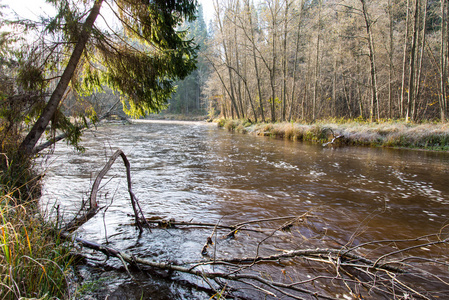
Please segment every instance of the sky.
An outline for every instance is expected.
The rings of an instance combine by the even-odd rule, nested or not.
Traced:
[[[203,9],[203,13],[206,24],[207,25],[209,25],[209,21],[213,18],[214,13],[214,9],[213,0],[198,0],[198,2],[202,5]]]
[[[7,5],[22,17],[34,20],[38,20],[38,16],[53,8],[43,0],[0,0],[0,5]],[[212,19],[214,12],[213,4],[214,0],[197,0],[203,7],[203,13],[207,25],[209,22]]]

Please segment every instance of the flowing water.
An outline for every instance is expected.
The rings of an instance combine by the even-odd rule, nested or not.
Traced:
[[[79,209],[82,200],[88,199],[91,186],[96,176],[116,149],[122,149],[130,161],[133,189],[147,218],[228,224],[252,220],[304,214],[310,212],[309,226],[297,227],[295,239],[286,237],[265,243],[261,254],[272,254],[284,250],[305,247],[340,247],[345,244],[354,245],[374,240],[411,238],[439,232],[449,221],[449,153],[444,153],[376,148],[343,147],[335,148],[249,135],[233,134],[204,123],[148,121],[127,125],[107,125],[84,135],[82,145],[87,150],[83,153],[75,152],[70,146],[58,145],[53,154],[42,161],[47,171],[42,197],[50,213],[54,204],[59,205],[59,213],[67,218]],[[118,160],[102,182],[98,200],[103,209],[77,232],[79,236],[158,261],[171,262],[202,261],[201,250],[213,228],[154,229],[139,236],[133,224],[132,209],[126,187],[126,175],[122,162]],[[211,297],[192,286],[202,280],[186,276],[157,273],[148,276],[135,271],[135,282],[124,272],[120,272],[121,262],[112,258],[103,265],[103,256],[93,254],[88,268],[80,268],[80,276],[92,279],[109,299],[143,298],[160,299],[207,299]],[[250,256],[256,253],[257,243],[246,233],[241,233],[233,240],[219,240],[218,249],[223,256]],[[300,264],[292,267],[289,276],[308,276],[307,265]],[[280,224],[274,221],[262,225],[274,229]],[[331,290],[323,285],[322,289],[332,294]]]

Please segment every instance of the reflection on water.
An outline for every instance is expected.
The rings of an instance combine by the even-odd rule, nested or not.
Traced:
[[[42,198],[49,208],[56,202],[66,215],[73,214],[80,207],[82,199],[87,199],[92,182],[111,154],[118,148],[123,149],[131,164],[133,189],[138,198],[147,217],[216,222],[236,223],[248,220],[297,214],[312,211],[319,221],[315,225],[317,231],[325,231],[328,236],[341,243],[359,243],[372,240],[409,238],[437,232],[449,221],[449,154],[445,153],[354,147],[331,148],[288,141],[228,133],[213,126],[201,123],[144,122],[131,125],[102,127],[85,135],[82,144],[86,149],[85,153],[74,152],[69,146],[58,145],[53,156],[46,159],[46,179]],[[200,250],[211,230],[186,229],[182,235],[161,230],[138,237],[132,224],[132,212],[127,194],[124,168],[118,160],[102,182],[107,183],[100,191],[99,200],[104,209],[79,232],[84,238],[103,242],[107,241],[116,247],[159,260],[191,261],[201,259]],[[202,298],[201,294],[193,294],[185,288],[169,287],[171,283],[156,281],[150,285],[170,290],[170,295],[159,299],[170,299],[177,295]],[[229,255],[250,254],[255,249],[242,238],[227,249]],[[275,244],[271,250],[275,250],[288,244]],[[301,232],[306,235],[308,228]]]

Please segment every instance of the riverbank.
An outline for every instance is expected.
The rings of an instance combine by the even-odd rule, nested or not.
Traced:
[[[0,299],[22,299],[26,298],[41,299],[65,298],[69,284],[68,279],[70,272],[70,264],[69,245],[61,240],[55,229],[55,225],[48,221],[43,214],[39,205],[39,199],[41,192],[40,180],[41,176],[34,171],[31,159],[18,158],[16,145],[3,145],[0,160],[0,265]]]
[[[328,145],[349,145],[381,147],[406,148],[445,151],[449,151],[449,123],[437,123],[415,124],[407,123],[399,121],[388,121],[375,123],[351,121],[341,121],[337,122],[325,121],[316,122],[312,124],[287,122],[273,123],[261,123],[253,124],[249,122],[240,120],[230,120],[220,119],[215,121],[221,126],[229,131],[281,138],[292,140],[313,142]]]
[[[199,114],[173,114],[163,112],[156,114],[152,114],[147,117],[147,119],[156,120],[165,120],[184,121],[203,121],[208,119],[209,118],[205,115]]]

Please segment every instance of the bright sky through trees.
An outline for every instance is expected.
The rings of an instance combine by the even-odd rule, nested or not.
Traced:
[[[9,11],[13,11],[17,13],[21,17],[30,19],[34,20],[38,20],[38,16],[43,14],[51,14],[52,6],[47,3],[43,0],[0,0],[0,4],[9,6]],[[213,2],[212,0],[197,0],[203,7],[204,16],[207,24],[212,18],[214,13]]]
[[[53,8],[51,5],[42,0],[32,0],[34,1],[26,0],[0,0],[0,4],[5,5],[9,7],[8,12],[8,14],[12,14],[14,11],[19,17],[34,20],[38,20],[39,15],[45,14],[49,14],[52,12]]]

